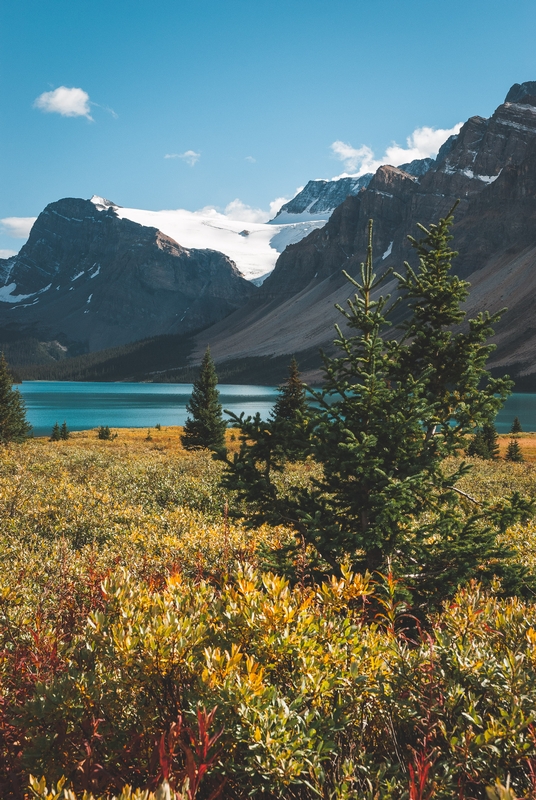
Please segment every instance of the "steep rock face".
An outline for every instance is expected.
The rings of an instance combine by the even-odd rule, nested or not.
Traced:
[[[527,103],[532,105],[536,105],[536,81],[531,81],[520,84],[514,84],[509,91],[505,100],[506,103]]]
[[[370,173],[356,178],[342,178],[330,181],[320,180],[313,180],[308,182],[302,191],[297,194],[292,200],[282,206],[272,222],[283,222],[295,215],[306,215],[310,217],[322,217],[327,219],[334,209],[338,206],[349,196],[357,195],[361,189],[367,186],[374,176]]]
[[[213,354],[218,360],[243,357],[249,353],[272,355],[304,351],[308,346],[329,345],[336,316],[332,303],[344,301],[349,292],[340,270],[356,275],[365,256],[367,219],[374,218],[375,269],[379,272],[392,266],[400,269],[405,259],[415,264],[415,255],[407,240],[408,233],[419,237],[417,222],[427,225],[445,215],[457,200],[454,247],[461,253],[455,263],[457,272],[470,280],[473,287],[468,309],[510,307],[497,331],[498,348],[493,362],[497,367],[515,363],[517,374],[536,372],[536,326],[531,321],[536,288],[536,218],[536,102],[532,98],[533,84],[525,84],[508,97],[521,98],[522,102],[504,102],[489,119],[471,117],[456,136],[447,143],[433,165],[421,176],[411,175],[401,169],[381,167],[365,189],[354,197],[348,197],[334,212],[327,225],[282,253],[271,276],[264,282],[253,308],[251,304],[221,324],[200,334],[199,343],[214,345]],[[211,334],[218,331],[217,341]]]
[[[373,178],[373,173],[367,173],[359,177],[350,177],[335,179],[330,181],[318,180],[309,181],[304,188],[290,201],[283,205],[272,222],[278,222],[293,221],[294,217],[298,215],[314,218],[328,218],[335,208],[341,204],[347,197],[357,195],[364,188],[368,187]],[[453,136],[444,144],[439,153],[437,159],[427,158],[413,160],[397,168],[417,178],[424,176],[431,168],[440,163],[450,150],[457,136]]]
[[[375,221],[375,239],[378,251],[384,252],[389,249],[391,230],[401,225],[407,214],[406,206],[411,200],[413,188],[416,184],[416,178],[394,167],[384,166],[377,171],[368,188],[357,196],[348,196],[341,205],[336,208],[328,222],[322,229],[313,232],[299,243],[287,247],[278,260],[274,270],[261,287],[259,297],[268,300],[283,298],[301,291],[312,282],[319,282],[327,278],[341,282],[341,269],[353,270],[356,254],[363,254],[366,249],[366,227],[361,222],[372,217]]]
[[[223,254],[210,250],[187,250],[159,231],[118,217],[111,206],[97,206],[89,201],[68,198],[51,204],[40,214],[33,227],[28,241],[18,255],[0,263],[3,286],[0,290],[0,327],[12,331],[31,331],[45,338],[67,340],[91,351],[163,333],[187,333],[211,324],[245,303],[258,290],[241,276],[233,263]]]
[[[435,160],[431,158],[426,158],[422,159],[416,159],[410,162],[404,164],[398,165],[398,169],[405,172],[410,175],[419,178],[421,177],[429,171],[435,163]]]

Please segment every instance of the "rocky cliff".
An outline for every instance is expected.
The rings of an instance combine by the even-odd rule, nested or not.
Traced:
[[[154,335],[173,333],[186,334],[215,322],[244,304],[258,291],[250,282],[246,281],[228,257],[216,251],[187,249],[157,230],[117,217],[112,204],[97,204],[79,199],[67,198],[51,204],[38,216],[28,241],[17,256],[0,262],[0,338],[32,335],[46,341],[57,340],[76,351],[93,351]]]
[[[351,177],[335,179],[331,181],[321,180],[311,180],[306,185],[292,200],[282,206],[272,222],[277,223],[294,221],[296,217],[312,219],[314,218],[327,220],[335,208],[341,204],[347,197],[357,195],[361,189],[367,186],[373,177],[371,172],[357,178]]]
[[[344,302],[348,291],[340,270],[356,273],[365,256],[367,219],[374,218],[376,268],[401,267],[404,260],[416,262],[406,234],[418,235],[417,222],[426,225],[445,215],[458,199],[454,243],[460,254],[456,262],[457,271],[472,282],[474,289],[467,308],[495,310],[510,305],[496,336],[498,348],[493,360],[496,367],[513,366],[518,375],[536,374],[536,326],[531,320],[536,284],[536,171],[536,82],[513,86],[504,102],[490,118],[471,117],[456,137],[451,137],[432,165],[422,174],[387,166],[381,167],[364,189],[346,198],[323,227],[285,250],[254,301],[219,325],[200,334],[199,347],[210,341],[216,360],[240,359],[247,355],[268,356],[302,352],[313,347],[330,345],[335,317],[333,302]]]
[[[349,196],[356,196],[363,188],[367,188],[373,178],[373,173],[367,173],[358,177],[348,177],[329,180],[312,180],[291,200],[284,204],[271,222],[276,223],[283,223],[292,222],[298,219],[328,219],[332,212]],[[422,178],[431,168],[439,166],[452,148],[458,136],[451,136],[440,150],[436,159],[429,158],[419,159],[400,165],[399,169],[416,178]]]

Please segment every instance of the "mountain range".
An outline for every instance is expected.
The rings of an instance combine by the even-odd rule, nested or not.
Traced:
[[[294,353],[312,381],[318,378],[319,348],[330,349],[336,317],[334,303],[344,303],[350,291],[341,270],[356,274],[365,255],[367,219],[374,218],[376,270],[416,261],[406,234],[418,235],[417,222],[427,225],[442,216],[459,200],[453,230],[454,244],[459,253],[454,269],[473,286],[466,311],[508,309],[497,328],[491,367],[514,374],[519,390],[536,388],[536,326],[531,321],[536,269],[536,81],[514,85],[491,117],[472,117],[442,147],[436,159],[422,159],[396,167],[384,165],[373,175],[310,182],[267,223],[223,222],[212,209],[196,216],[190,212],[145,212],[122,208],[101,198],[61,200],[46,207],[35,223],[27,243],[18,255],[0,262],[0,339],[9,344],[21,339],[41,343],[42,363],[165,334],[188,340],[188,357],[171,359],[157,378],[189,379],[189,365],[197,363],[209,343],[220,372],[239,380],[273,381]],[[29,361],[28,354],[18,356],[19,365]]]

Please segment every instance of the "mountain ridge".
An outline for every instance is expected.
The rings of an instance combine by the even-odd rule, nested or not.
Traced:
[[[186,249],[159,231],[118,217],[112,206],[99,210],[92,202],[73,198],[66,198],[46,207],[36,220],[28,241],[17,256],[0,261],[0,271],[4,284],[0,292],[0,328],[25,333],[35,330],[45,340],[54,340],[92,351],[159,334],[175,333],[188,334],[215,321],[244,303],[257,289],[243,277],[229,258],[216,251]]]
[[[285,353],[297,355],[311,346],[330,347],[333,325],[338,319],[333,304],[344,304],[350,292],[340,272],[356,273],[365,256],[367,219],[375,219],[375,268],[381,271],[415,258],[406,235],[418,235],[417,223],[428,225],[447,213],[459,199],[453,232],[460,257],[454,261],[455,272],[475,283],[466,308],[472,313],[487,306],[492,312],[502,308],[509,269],[516,270],[518,284],[527,286],[529,293],[511,293],[512,308],[496,329],[497,350],[490,363],[497,369],[505,369],[510,362],[519,377],[533,375],[536,386],[536,336],[526,337],[526,321],[533,295],[532,274],[536,265],[536,159],[536,108],[525,88],[522,98],[528,102],[502,103],[489,118],[471,117],[423,176],[417,178],[397,167],[381,166],[368,185],[355,196],[348,196],[332,215],[326,225],[285,250],[255,298],[225,320],[197,334],[194,361],[209,342],[215,359],[220,364],[249,355],[275,358]],[[309,380],[318,380],[318,372],[310,371]],[[511,208],[505,215],[505,204]]]

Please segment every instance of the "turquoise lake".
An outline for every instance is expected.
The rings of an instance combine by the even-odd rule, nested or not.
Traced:
[[[192,391],[192,384],[108,383],[80,382],[58,382],[36,381],[17,386],[25,401],[28,421],[32,424],[34,434],[38,436],[49,434],[54,423],[66,421],[70,430],[86,430],[105,424],[112,428],[123,427],[153,427],[158,423],[164,426],[183,425],[187,416],[186,406]],[[263,417],[268,415],[277,394],[277,387],[271,387],[221,384],[219,388],[222,406],[236,413],[244,411],[246,415],[260,412]]]
[[[70,430],[83,430],[105,425],[116,427],[153,427],[158,423],[164,426],[183,425],[187,415],[186,408],[192,389],[192,384],[101,383],[85,382],[37,382],[25,382],[18,387],[25,400],[28,420],[32,424],[35,436],[47,435],[56,421],[61,424],[65,419]],[[277,395],[277,387],[248,385],[230,385],[220,384],[219,389],[222,406],[236,413],[244,412],[248,415],[259,412],[264,419],[271,409]],[[519,416],[524,431],[536,431],[536,394],[514,394],[507,401],[496,420],[496,428],[501,434],[509,431],[514,417]]]

